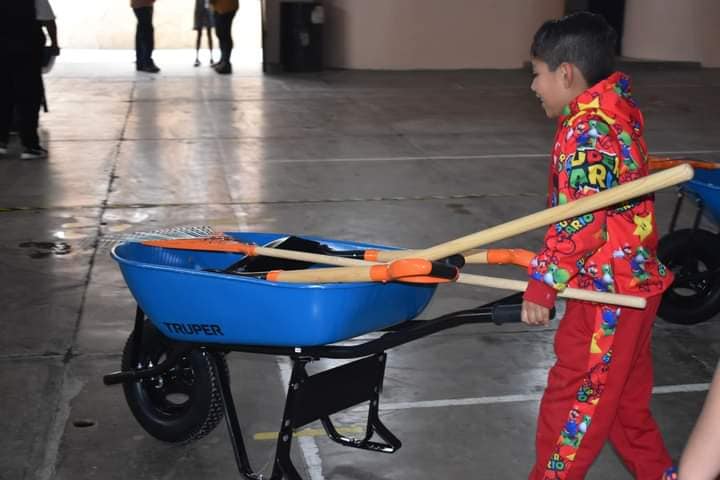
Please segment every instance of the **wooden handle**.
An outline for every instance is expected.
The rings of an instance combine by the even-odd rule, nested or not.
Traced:
[[[523,217],[447,242],[426,249],[407,251],[379,251],[377,260],[383,262],[405,257],[409,255],[415,258],[424,258],[430,260],[437,260],[490,243],[525,233],[544,226],[604,208],[690,180],[693,176],[693,170],[691,166],[683,164],[603,191],[580,199]]]
[[[267,276],[267,280],[276,282],[295,283],[311,283],[315,284],[330,283],[340,283],[369,282],[374,281],[372,274],[372,266],[364,266],[354,267],[322,268],[316,268],[303,270],[281,271],[276,271],[270,272]]]
[[[281,271],[271,272],[268,276],[268,280],[272,281],[292,283],[343,283],[389,281],[394,279],[385,271],[381,272],[380,269],[385,270],[386,265],[377,265],[373,267],[350,267],[326,268],[291,271]],[[564,298],[642,309],[646,307],[646,300],[642,297],[584,290],[572,288],[567,288],[557,296]],[[516,291],[525,291],[528,282],[509,279],[460,273],[456,281],[457,283]]]
[[[240,253],[250,256],[257,256],[262,255],[272,257],[322,264],[330,264],[340,266],[360,266],[371,264],[364,260],[342,257],[337,257],[298,251],[263,247],[247,244],[226,238],[207,237],[205,238],[177,239],[170,239],[148,240],[140,242],[144,245],[173,249]]]
[[[702,161],[689,159],[675,159],[667,157],[662,157],[648,156],[648,165],[650,170],[658,170],[667,169],[676,166],[676,165],[687,164],[696,169],[703,169],[707,170],[720,169],[720,164],[713,162]]]
[[[336,283],[359,282],[387,282],[400,279],[416,283],[436,283],[456,280],[459,274],[458,268],[422,259],[400,259],[387,264],[373,264],[368,266],[327,268],[287,271],[274,271],[267,274],[266,279],[272,281],[299,283]]]
[[[639,309],[644,309],[646,305],[646,298],[628,295],[600,292],[571,288],[567,288],[563,291],[558,293],[559,297],[577,300],[581,300],[598,303],[621,306]],[[516,291],[525,291],[527,287],[527,282],[516,280],[460,273],[457,283],[501,289]]]

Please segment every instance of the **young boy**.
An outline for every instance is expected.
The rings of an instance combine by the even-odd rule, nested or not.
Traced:
[[[608,439],[636,479],[659,480],[672,463],[649,407],[653,378],[650,344],[651,330],[662,293],[672,281],[672,274],[655,257],[657,238],[652,195],[555,224],[547,230],[544,245],[529,267],[530,280],[523,299],[522,320],[529,325],[548,325],[548,310],[553,306],[558,290],[571,287],[647,297],[647,309],[637,310],[570,300],[555,337],[556,362],[549,373],[547,386],[541,401],[536,439],[536,462],[530,480],[582,479]],[[631,95],[629,77],[614,70],[615,33],[601,16],[583,12],[544,23],[535,35],[531,49],[534,79],[531,88],[540,100],[548,117],[559,119],[550,162],[548,206],[563,204],[647,175],[647,150],[643,135],[643,117]]]

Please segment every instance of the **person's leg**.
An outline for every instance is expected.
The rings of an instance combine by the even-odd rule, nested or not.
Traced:
[[[153,66],[152,54],[154,47],[154,31],[152,23],[153,6],[133,9],[138,21],[136,33],[136,61],[138,68],[143,68]]]
[[[13,68],[5,68],[0,71],[0,143],[0,147],[6,148],[9,138],[9,134],[12,121],[13,108],[14,88],[12,80]],[[7,60],[3,55],[1,63],[4,65],[14,65],[14,58],[12,61],[9,56]]]
[[[207,29],[207,35],[208,45],[210,56],[210,62],[212,65],[213,61],[213,43],[212,26],[208,26]]]
[[[617,414],[610,430],[610,440],[616,451],[630,471],[639,479],[658,479],[661,473],[671,466],[672,461],[666,448],[661,434],[649,408],[653,384],[653,360],[651,350],[652,323],[644,318],[642,312],[628,309],[624,314],[623,324],[637,325],[638,348],[628,376],[623,388],[618,407]],[[649,300],[644,316],[654,315],[660,302],[660,296]]]
[[[585,339],[586,363],[589,369],[575,389],[575,394],[564,420],[557,420],[562,411],[561,403],[555,410],[545,408],[538,422],[538,460],[531,478],[544,478],[546,473],[568,480],[584,478],[609,436],[630,469],[642,480],[658,479],[671,462],[648,406],[652,386],[651,359],[648,355],[651,331],[659,298],[649,299],[647,310],[597,308],[590,306],[582,315],[594,318],[594,333]],[[558,330],[556,345],[558,352],[558,364],[567,363],[568,359],[583,363],[578,355],[563,355],[563,350],[576,350],[581,337],[573,334],[574,329]],[[561,383],[571,377],[566,375],[559,380],[551,376],[546,394],[551,401],[555,392],[571,382]],[[562,421],[565,422],[551,449],[552,428]],[[542,455],[546,457],[548,471],[554,467],[559,471],[543,472]],[[568,309],[568,313],[574,316],[582,312]],[[546,415],[553,421],[549,424],[542,416]],[[587,322],[577,321],[583,325]]]
[[[226,47],[227,49],[226,62],[230,65],[231,56],[234,45],[232,34],[232,24],[237,11],[236,10],[227,14],[227,20],[226,18],[227,26],[227,43]]]
[[[144,32],[145,25],[144,22],[144,8],[133,8],[137,21],[135,37],[136,65],[139,68],[143,67],[145,59]]]
[[[219,46],[221,54],[220,59],[218,63],[222,63],[226,61],[227,45],[227,31],[226,14],[215,14],[215,27],[216,35],[218,39]]]
[[[201,47],[202,28],[198,28],[197,30],[196,41],[196,56],[194,64],[196,67],[200,65],[199,55],[200,45]]]
[[[589,352],[589,340],[592,336],[594,327],[594,310],[589,304],[568,300],[565,314],[559,325],[554,342],[556,361],[548,374],[547,384],[540,405],[537,423],[536,440],[536,462],[529,476],[530,480],[542,480],[546,478],[545,473],[549,465],[557,466],[559,459],[553,459],[558,438],[568,420],[568,414],[571,410],[576,399],[579,387],[586,375]]]
[[[155,65],[152,57],[154,50],[154,32],[153,19],[154,7],[150,6],[145,8],[149,9],[148,10],[147,21],[147,57],[150,65]]]
[[[15,101],[17,110],[19,133],[22,145],[26,149],[39,149],[38,124],[42,84],[40,60],[36,55],[28,55],[23,57],[18,56],[14,65],[13,88],[16,93]]]

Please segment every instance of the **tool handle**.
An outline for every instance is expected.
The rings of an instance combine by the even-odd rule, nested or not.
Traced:
[[[384,262],[408,256],[436,260],[469,250],[494,242],[515,236],[570,218],[612,206],[692,179],[694,169],[689,165],[683,164],[603,191],[568,203],[534,213],[490,228],[425,249],[409,251],[380,251],[377,261]]]

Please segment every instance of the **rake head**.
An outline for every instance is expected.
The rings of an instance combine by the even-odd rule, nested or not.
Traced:
[[[116,245],[123,243],[136,243],[151,240],[174,239],[209,237],[221,235],[221,233],[214,230],[213,226],[204,225],[200,226],[194,225],[188,226],[180,226],[143,232],[132,232],[104,235],[99,238],[97,245],[98,249],[109,249]]]

